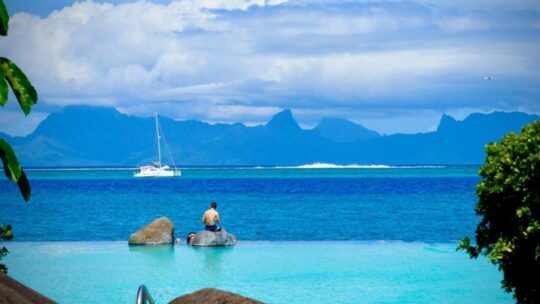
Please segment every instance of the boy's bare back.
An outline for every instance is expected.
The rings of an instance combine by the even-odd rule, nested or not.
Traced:
[[[217,211],[215,209],[211,208],[207,210],[206,210],[202,218],[202,222],[207,226],[212,226],[216,224],[216,222],[219,222],[219,215]]]

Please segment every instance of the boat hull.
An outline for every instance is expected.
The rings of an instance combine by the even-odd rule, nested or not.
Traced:
[[[159,168],[153,167],[147,166],[149,167],[141,167],[139,171],[139,172],[134,173],[134,177],[176,177],[181,176],[181,171],[179,170],[171,170],[164,168]]]

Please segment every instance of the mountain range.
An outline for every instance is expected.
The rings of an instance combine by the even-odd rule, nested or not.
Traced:
[[[160,116],[160,124],[171,152],[177,164],[181,166],[298,165],[314,163],[411,165],[454,164],[482,164],[485,159],[484,145],[497,140],[511,131],[518,133],[523,126],[538,119],[540,116],[514,112],[495,112],[488,114],[472,114],[460,122],[444,114],[436,131],[426,133],[383,135],[347,120],[336,118],[325,118],[314,129],[302,129],[295,120],[290,110],[283,110],[275,115],[264,125],[250,127],[239,123],[231,124],[210,124],[195,120],[177,121]],[[26,166],[127,166],[141,165],[157,158],[154,119],[124,115],[111,108],[80,106],[69,106],[59,112],[50,114],[32,133],[24,137],[11,137],[5,134],[0,135],[12,144],[22,164]]]

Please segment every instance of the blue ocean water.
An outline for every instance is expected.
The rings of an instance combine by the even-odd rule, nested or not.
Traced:
[[[473,234],[478,218],[474,215],[475,187],[479,180],[477,167],[466,166],[462,167],[420,167],[321,169],[278,168],[184,168],[180,178],[140,179],[132,177],[133,169],[57,170],[49,169],[27,170],[32,188],[32,199],[27,204],[22,201],[15,185],[4,179],[0,179],[0,222],[13,224],[16,241],[110,241],[127,240],[130,234],[157,217],[167,216],[175,223],[175,234],[183,239],[188,232],[201,230],[200,217],[211,201],[218,201],[223,226],[243,240],[297,241],[346,240],[391,240],[433,242],[451,242]]]

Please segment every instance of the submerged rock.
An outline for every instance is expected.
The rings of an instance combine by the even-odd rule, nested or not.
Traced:
[[[228,233],[224,230],[217,232],[213,232],[204,230],[196,233],[192,243],[193,246],[234,246],[236,243],[236,239],[235,235]]]
[[[173,243],[174,237],[174,225],[171,220],[166,217],[162,217],[155,220],[149,224],[140,229],[129,237],[128,243],[132,245],[147,245],[164,244],[168,244]]]
[[[189,304],[208,303],[220,303],[227,304],[225,303],[244,304],[256,304],[263,303],[256,300],[249,298],[241,296],[237,294],[212,288],[205,288],[192,293],[184,295],[173,300],[168,304],[184,304],[191,303]]]

